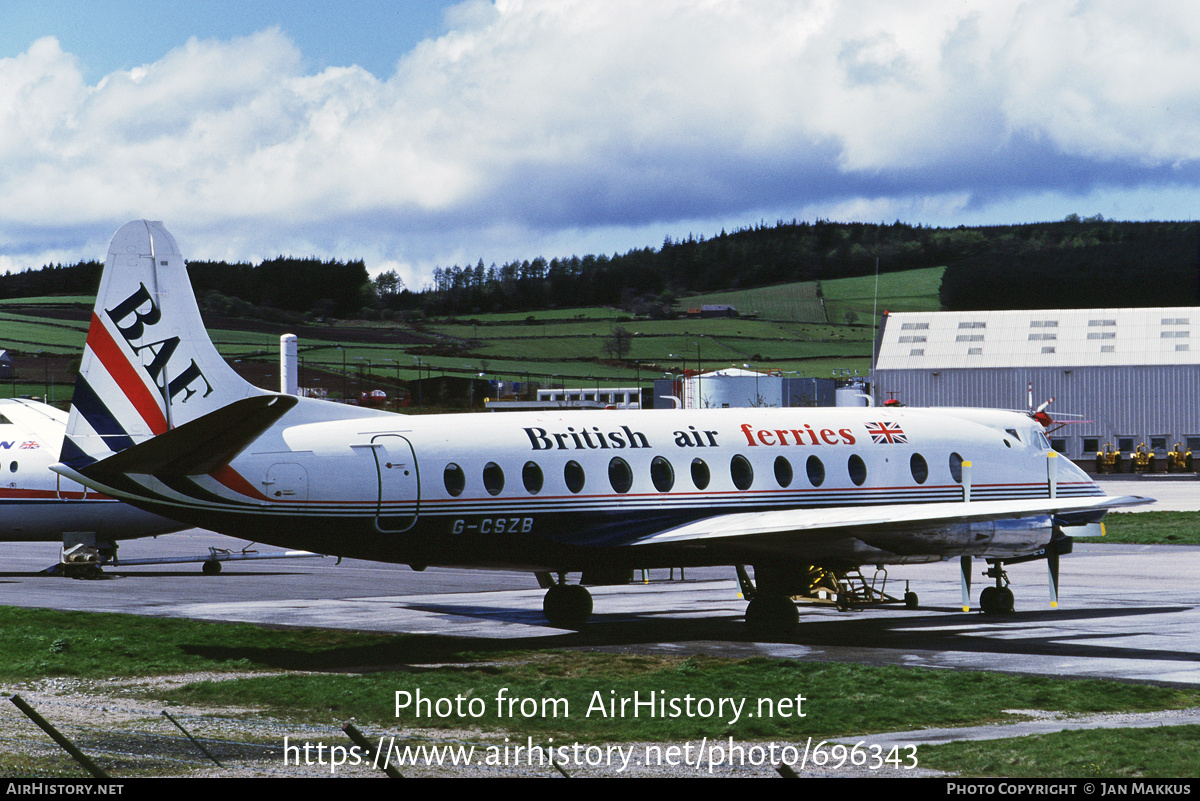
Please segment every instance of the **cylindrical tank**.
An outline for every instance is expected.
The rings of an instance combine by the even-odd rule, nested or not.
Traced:
[[[298,395],[298,340],[295,334],[285,334],[280,337],[280,345],[281,379],[280,392],[289,395]]]

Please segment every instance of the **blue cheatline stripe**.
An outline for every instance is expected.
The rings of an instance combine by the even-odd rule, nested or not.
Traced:
[[[102,438],[106,445],[114,452],[122,451],[134,445],[134,441],[83,377],[79,377],[76,381],[72,404],[87,422]]]

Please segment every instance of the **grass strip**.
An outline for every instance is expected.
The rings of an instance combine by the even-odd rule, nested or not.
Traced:
[[[1189,777],[1196,775],[1196,754],[1200,746],[1200,725],[1158,727],[1150,729],[1101,729],[1070,731],[1000,740],[965,741],[922,747],[919,756],[921,766],[975,777],[1046,778],[1119,778],[1123,779]]]
[[[1200,545],[1200,512],[1147,511],[1143,512],[1108,513],[1104,519],[1106,533],[1105,537],[1075,538],[1081,542],[1137,544],[1167,544]]]

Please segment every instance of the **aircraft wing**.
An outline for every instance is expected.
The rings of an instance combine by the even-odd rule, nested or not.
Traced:
[[[674,544],[759,535],[784,535],[852,528],[900,527],[962,523],[1019,518],[1040,515],[1079,517],[1093,513],[1093,520],[1110,509],[1152,503],[1155,499],[1136,496],[1093,496],[1074,498],[1047,498],[1020,500],[884,505],[853,507],[807,508],[725,514],[703,519],[645,536],[633,541],[632,545]]]

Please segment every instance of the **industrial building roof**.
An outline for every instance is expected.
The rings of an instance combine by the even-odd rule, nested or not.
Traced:
[[[926,369],[1148,365],[1180,365],[1200,363],[1200,340],[1195,350],[1190,348],[1193,326],[1200,336],[1200,307],[1171,307],[1163,308],[1093,309],[892,313],[886,316],[875,368],[883,370]]]

